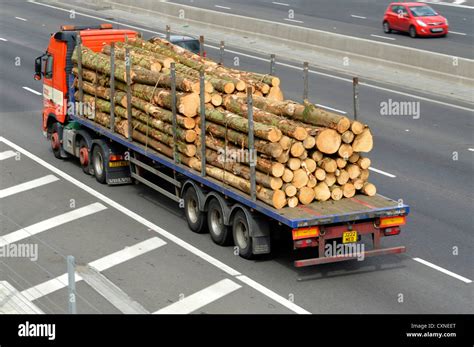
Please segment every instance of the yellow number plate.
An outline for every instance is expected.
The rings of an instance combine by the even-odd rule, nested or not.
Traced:
[[[115,161],[113,162],[109,162],[109,167],[121,167],[128,166],[128,162],[126,161]]]
[[[352,243],[357,242],[358,238],[358,236],[357,231],[346,231],[348,232],[344,232],[343,235],[342,239],[344,244],[348,243]]]

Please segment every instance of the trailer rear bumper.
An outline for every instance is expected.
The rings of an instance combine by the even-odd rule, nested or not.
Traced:
[[[301,267],[331,263],[352,260],[359,259],[363,255],[363,258],[368,257],[379,256],[393,254],[400,254],[406,252],[406,246],[400,246],[398,247],[387,248],[381,249],[377,249],[364,252],[360,255],[348,256],[341,255],[343,256],[322,257],[300,260],[295,261],[294,264],[295,267]]]

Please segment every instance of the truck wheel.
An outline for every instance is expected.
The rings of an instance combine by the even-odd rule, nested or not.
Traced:
[[[222,208],[218,200],[214,198],[212,198],[208,206],[207,219],[209,232],[212,240],[217,244],[223,246],[229,245],[232,240],[232,234],[230,230],[229,226],[224,225],[224,217]]]
[[[106,179],[105,168],[105,163],[104,154],[102,148],[99,146],[94,146],[92,154],[92,163],[96,180],[100,183],[105,183]]]
[[[199,209],[198,197],[194,187],[190,186],[185,192],[183,197],[184,201],[184,206],[186,219],[189,227],[193,232],[200,233],[205,233],[206,221],[206,214]]]
[[[87,145],[87,143],[84,139],[80,139],[78,147],[79,147],[79,156],[80,162],[83,172],[89,175],[90,174],[90,170],[89,166],[90,162],[89,149]]]
[[[58,123],[54,123],[51,130],[50,142],[52,151],[55,157],[59,159],[63,159],[61,155],[61,146],[59,132],[59,128],[57,124]]]
[[[233,219],[232,227],[234,243],[238,248],[240,256],[246,259],[250,259],[253,257],[252,246],[252,239],[250,236],[250,232],[249,223],[247,219],[246,214],[242,210],[238,210]]]

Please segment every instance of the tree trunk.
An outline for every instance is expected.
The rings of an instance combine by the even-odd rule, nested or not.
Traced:
[[[152,71],[155,72],[160,72],[162,69],[162,64],[157,60],[150,56],[143,55],[134,51],[130,51],[130,55],[131,63]],[[117,47],[114,51],[115,51],[115,58],[125,62],[126,54],[125,49]],[[102,49],[102,53],[106,54],[107,56],[111,56],[111,46],[105,45]]]

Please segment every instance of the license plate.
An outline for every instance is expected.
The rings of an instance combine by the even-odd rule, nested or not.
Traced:
[[[444,30],[441,28],[434,28],[430,30],[433,32],[441,32]]]
[[[109,162],[109,167],[121,167],[128,166],[128,162],[126,161],[112,161],[114,162]]]
[[[358,236],[357,231],[346,231],[348,232],[344,232],[343,235],[342,240],[344,244],[348,243],[352,243],[357,242],[358,238]]]

